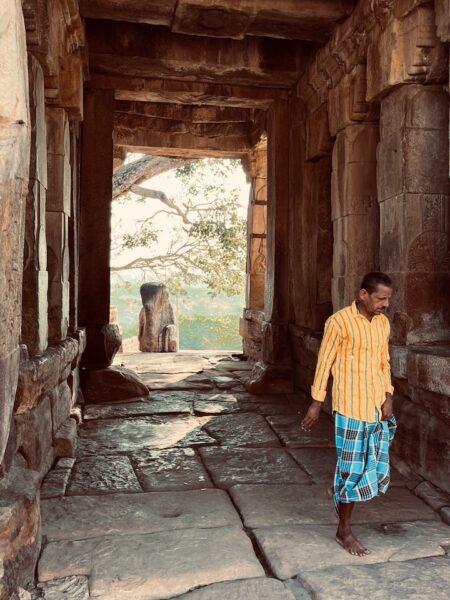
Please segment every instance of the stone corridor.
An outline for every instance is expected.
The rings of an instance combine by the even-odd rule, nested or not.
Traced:
[[[123,403],[103,402],[84,406],[75,459],[61,458],[45,478],[42,489],[43,546],[38,566],[39,586],[32,595],[49,600],[151,600],[175,598],[190,600],[303,600],[311,598],[334,600],[344,598],[447,599],[450,582],[450,530],[427,504],[412,492],[422,484],[395,471],[388,496],[356,510],[357,531],[373,553],[363,559],[350,556],[334,543],[335,516],[325,491],[334,470],[333,427],[330,416],[323,413],[318,428],[309,434],[299,429],[299,415],[307,405],[295,395],[249,395],[241,384],[252,366],[231,354],[186,352],[176,354],[117,354],[116,362],[137,371],[149,389],[149,395]]]

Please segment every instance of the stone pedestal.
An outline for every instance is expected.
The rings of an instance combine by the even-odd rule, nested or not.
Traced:
[[[114,91],[87,90],[85,96],[81,166],[80,232],[79,320],[81,325],[86,327],[87,335],[87,346],[83,359],[83,365],[87,367],[103,368],[110,365],[112,358],[105,344],[105,327],[109,321],[110,289],[110,206],[112,195],[113,155],[113,125]]]
[[[380,267],[394,279],[395,292],[390,310],[393,320],[393,336],[396,343],[417,343],[450,340],[450,291],[448,274],[449,232],[448,210],[449,202],[448,155],[448,93],[440,86],[426,86],[415,85],[401,87],[383,100],[381,108],[381,139],[378,155],[378,197],[380,204],[381,234]]]

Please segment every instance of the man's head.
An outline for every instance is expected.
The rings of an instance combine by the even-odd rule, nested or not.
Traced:
[[[380,272],[370,272],[363,277],[358,295],[358,299],[363,306],[366,314],[373,316],[381,314],[388,308],[390,299],[392,295],[392,281],[387,274]]]

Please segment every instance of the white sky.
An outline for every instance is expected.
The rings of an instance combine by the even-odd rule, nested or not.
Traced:
[[[114,240],[126,233],[132,234],[136,230],[138,221],[143,220],[157,210],[168,208],[158,200],[149,198],[142,202],[135,201],[139,197],[130,193],[131,200],[113,200],[112,205],[112,243],[111,262],[112,266],[118,266],[126,264],[139,257],[144,255],[144,250],[140,248],[125,250],[114,250]],[[170,198],[181,199],[184,194],[180,180],[176,178],[173,170],[161,174],[139,184],[140,186],[162,191]],[[162,253],[168,246],[174,224],[180,222],[180,218],[163,214],[158,214],[153,222],[155,227],[160,230],[159,239],[158,253]],[[246,217],[249,197],[249,187],[243,170],[227,180],[226,184],[230,189],[237,188],[241,190],[240,196],[242,216]],[[138,159],[140,155],[135,154],[127,156],[127,162]],[[212,175],[211,184],[215,183]]]

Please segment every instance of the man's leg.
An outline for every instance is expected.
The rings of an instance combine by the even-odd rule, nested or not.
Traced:
[[[349,503],[339,503],[339,523],[336,535],[336,541],[351,554],[357,556],[365,556],[370,553],[357,539],[353,534],[351,528],[351,517],[354,506],[353,502]]]

